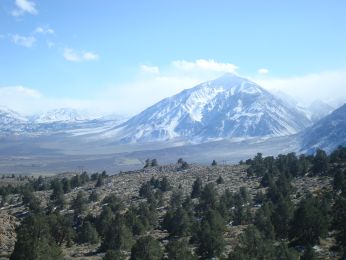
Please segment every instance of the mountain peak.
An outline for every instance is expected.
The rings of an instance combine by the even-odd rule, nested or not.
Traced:
[[[255,83],[247,79],[231,73],[227,73],[217,79],[202,83],[192,88],[185,90],[150,107],[113,130],[112,135],[122,142],[141,142],[164,141],[181,138],[199,142],[200,141],[222,138],[272,136],[279,136],[293,134],[305,128],[310,122],[306,115],[292,106],[283,102]]]

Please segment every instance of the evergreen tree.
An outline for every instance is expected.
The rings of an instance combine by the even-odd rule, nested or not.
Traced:
[[[93,191],[92,192],[89,196],[88,200],[90,201],[88,202],[96,202],[98,199],[98,195],[96,191],[95,190]]]
[[[321,150],[322,149],[317,149],[316,153],[313,160],[313,165],[312,170],[314,174],[325,174],[328,170],[328,157],[325,151]]]
[[[63,190],[65,194],[70,192],[71,190],[71,184],[69,179],[67,178],[63,178],[62,180]]]
[[[149,183],[151,182],[146,182],[142,184],[139,190],[139,196],[143,197],[144,198],[148,198],[153,195],[153,189],[151,184]]]
[[[188,246],[188,241],[186,240],[174,240],[176,241],[172,241],[166,246],[166,250],[168,258],[168,259],[173,260],[196,260],[198,259],[191,251]]]
[[[249,226],[245,231],[240,237],[240,240],[238,244],[235,248],[233,252],[231,252],[228,259],[231,260],[252,260],[279,259],[275,257],[275,253],[273,245],[270,241],[264,239],[259,231],[253,226]]]
[[[346,258],[346,220],[345,222],[346,216],[346,197],[345,197],[341,195],[336,197],[334,206],[333,207],[333,228],[336,232],[336,239],[337,245],[340,250],[342,253],[344,258]]]
[[[86,199],[84,194],[83,191],[79,191],[77,194],[76,198],[72,201],[71,209],[73,209],[75,214],[75,216],[79,216],[79,215],[83,214],[86,209],[87,203],[87,199]]]
[[[232,208],[234,205],[234,197],[232,191],[231,193],[229,189],[225,189],[227,190],[220,196],[218,210],[225,220],[230,220],[232,216]]]
[[[122,210],[124,209],[124,205],[120,199],[114,194],[111,194],[109,195],[103,199],[102,203],[105,204],[111,209],[114,214],[118,213]]]
[[[52,194],[50,198],[53,201],[54,205],[60,208],[63,208],[65,204],[64,194],[63,187],[62,183],[58,180],[57,179],[53,181],[52,181],[51,185],[53,190]]]
[[[308,245],[305,249],[304,253],[300,259],[303,260],[317,260],[316,254],[315,254],[314,250],[311,245]]]
[[[224,184],[224,178],[223,180],[222,176],[219,176],[216,182],[218,185],[223,184]]]
[[[157,159],[153,159],[151,162],[151,166],[153,167],[158,166],[158,162]]]
[[[108,250],[105,255],[102,259],[103,260],[123,260],[127,259],[125,254],[119,250]]]
[[[313,245],[319,242],[319,237],[326,235],[328,228],[328,220],[326,215],[322,213],[321,205],[316,198],[310,196],[305,199],[301,201],[299,205],[294,214],[291,227],[290,234],[291,239],[295,239],[299,243],[303,245]]]
[[[29,215],[22,223],[17,230],[17,240],[15,244],[14,250],[10,258],[12,260],[20,260],[24,259],[33,260],[48,260],[63,259],[62,253],[60,249],[55,242],[50,233],[49,227],[46,221],[45,216],[37,214],[39,215]]]
[[[209,210],[206,214],[205,218],[203,219],[199,230],[197,236],[197,242],[198,248],[197,250],[199,254],[203,259],[205,258],[209,259],[215,257],[221,256],[224,246],[224,238],[223,234],[225,226],[224,220],[221,215],[217,211],[213,210]]]
[[[165,175],[165,178],[164,176],[160,182],[159,186],[161,191],[163,192],[167,192],[167,191],[171,190],[171,186],[169,182],[167,177]]]
[[[276,237],[282,239],[287,238],[289,231],[289,225],[292,217],[293,207],[292,203],[289,199],[285,199],[284,197],[280,195],[277,204],[275,204],[274,209],[272,216],[272,222],[275,229]]]
[[[48,218],[47,217],[49,228],[50,226],[50,232],[52,235],[56,243],[60,246],[61,246],[65,241],[68,246],[71,245],[73,239],[74,239],[75,235],[75,231],[73,228],[73,219],[71,215],[65,214],[67,215],[62,215],[58,212],[54,212],[53,214],[50,214]]]
[[[103,186],[104,182],[103,177],[100,175],[99,174],[97,181],[95,185],[95,187],[99,187]]]
[[[133,247],[131,251],[131,260],[160,260],[163,256],[163,252],[162,250],[159,242],[151,237],[152,236],[145,236],[147,237],[143,237],[139,238]]]
[[[110,207],[106,206],[104,206],[99,217],[97,219],[96,224],[96,228],[100,236],[104,238],[109,226],[110,226],[114,218],[114,215]]]
[[[344,190],[346,186],[345,173],[340,169],[338,169],[334,177],[333,182],[333,187],[334,191],[340,191]]]
[[[98,234],[95,227],[88,221],[85,221],[82,226],[78,233],[78,242],[81,243],[87,243],[94,244],[98,243],[99,239]]]
[[[202,182],[201,178],[198,177],[193,184],[192,188],[191,197],[192,198],[196,198],[200,197],[200,196],[202,192]]]
[[[261,232],[264,237],[265,238],[270,240],[274,239],[275,236],[274,227],[272,224],[271,219],[272,212],[271,207],[269,203],[265,203],[261,208],[257,210],[254,223],[257,229]]]
[[[210,183],[206,184],[201,193],[200,197],[200,201],[198,207],[199,211],[204,212],[210,209],[216,209],[218,200],[217,198],[217,194],[214,183]]]
[[[133,207],[130,207],[126,213],[125,216],[126,223],[127,225],[131,230],[134,235],[139,235],[143,234],[147,227],[144,224],[139,217],[137,213],[137,209]]]
[[[164,228],[169,232],[171,236],[176,236],[181,237],[189,235],[192,227],[192,221],[190,217],[184,208],[180,207],[173,211],[167,211],[163,221],[163,228]]]
[[[126,222],[123,216],[119,215],[118,215],[112,220],[111,225],[109,225],[105,231],[105,236],[100,247],[101,251],[114,250],[129,250],[133,244],[133,240],[132,233],[128,226],[127,227]]]

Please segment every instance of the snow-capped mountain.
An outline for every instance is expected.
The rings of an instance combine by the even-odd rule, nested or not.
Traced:
[[[31,116],[31,121],[37,123],[43,123],[62,122],[77,122],[87,120],[88,118],[87,116],[83,115],[78,111],[74,109],[68,108],[58,108],[60,109],[55,109],[47,111],[47,112],[36,115],[32,117]]]
[[[0,107],[0,134],[5,135],[11,134],[22,131],[25,127],[28,121],[25,117],[14,111],[5,107]]]
[[[112,136],[119,141],[128,143],[135,142],[168,141],[166,140],[180,139],[201,142],[213,139],[242,137],[240,138],[271,136],[280,136],[293,134],[309,126],[311,122],[303,112],[284,102],[255,83],[233,74],[227,74],[219,78],[201,84],[189,89],[185,90],[171,97],[165,99],[150,107],[118,127],[104,133],[105,136]]]
[[[345,104],[334,111],[316,123],[312,126],[303,131],[300,136],[301,140],[302,151],[307,151],[313,152],[315,149],[320,148],[325,150],[329,152],[331,151],[340,145],[346,145],[346,104]]]
[[[72,136],[89,134],[91,133],[96,134],[110,129],[124,121],[124,118],[119,116],[113,115],[109,117],[91,117],[74,109],[66,108],[56,109],[43,113],[31,116],[24,116],[12,110],[5,107],[0,107],[0,136],[7,136],[11,135],[22,136],[35,136],[56,134],[58,133],[63,134],[74,135]]]

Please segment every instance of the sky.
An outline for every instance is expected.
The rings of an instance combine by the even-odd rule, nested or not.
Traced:
[[[317,98],[335,104],[346,100],[346,0],[315,1],[281,1],[183,0],[167,1],[157,0],[135,1],[57,0],[53,1],[39,0],[0,0],[0,106],[5,106],[26,114],[34,113],[57,107],[70,107],[101,114],[110,113],[129,115],[137,113],[161,99],[204,81],[213,79],[227,72],[250,78],[265,88],[284,91],[306,105]]]

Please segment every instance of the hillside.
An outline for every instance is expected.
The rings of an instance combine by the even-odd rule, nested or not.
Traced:
[[[30,181],[30,186],[37,190],[31,194],[26,188],[0,189],[0,195],[6,191],[6,199],[2,196],[2,205],[0,219],[2,229],[0,236],[2,242],[1,253],[3,257],[8,256],[13,249],[15,236],[14,226],[21,222],[22,226],[36,216],[38,222],[43,209],[45,219],[40,225],[51,225],[56,217],[64,221],[62,226],[56,223],[55,232],[67,232],[65,237],[56,237],[57,233],[47,234],[46,239],[57,239],[65,259],[107,259],[104,254],[119,254],[120,259],[126,259],[130,254],[134,254],[135,242],[145,240],[149,234],[156,242],[151,242],[158,246],[153,248],[158,255],[165,249],[165,254],[178,253],[170,248],[175,240],[186,241],[183,253],[192,257],[199,254],[228,255],[235,251],[244,254],[240,246],[246,235],[255,226],[255,234],[264,235],[262,228],[269,227],[269,222],[263,227],[256,221],[270,202],[273,206],[273,231],[278,237],[282,235],[280,229],[295,231],[293,226],[281,226],[281,221],[289,221],[285,218],[275,223],[275,216],[284,216],[279,211],[281,203],[279,198],[284,197],[290,213],[288,217],[293,221],[303,202],[308,204],[311,193],[316,199],[315,203],[322,203],[333,191],[342,188],[342,182],[337,186],[331,184],[333,179],[344,175],[346,159],[340,149],[331,155],[327,169],[320,159],[323,154],[319,154],[314,157],[297,157],[293,154],[278,157],[273,161],[272,157],[264,158],[259,154],[253,159],[239,165],[225,165],[205,166],[190,164],[181,159],[176,164],[156,166],[156,160],[147,160],[148,167],[141,170],[125,172],[110,177],[105,174],[79,175],[71,174]],[[334,237],[318,231],[321,237],[314,241],[315,254],[321,259],[332,259],[339,252],[332,248],[336,243]],[[214,249],[203,246],[204,241],[199,239],[195,240],[194,235],[204,231],[198,228],[209,218],[209,213],[217,219],[210,219],[209,226],[218,219],[215,236],[206,232],[202,237],[224,241]],[[304,252],[297,252],[287,241],[305,246],[306,242],[296,240],[289,234],[289,241],[287,237],[281,237],[282,245],[294,259]],[[282,249],[268,237],[262,237],[263,243],[273,243],[267,247],[274,251],[265,253],[273,256],[266,259],[277,259],[273,257]],[[17,181],[20,187],[28,186],[28,177]],[[341,167],[342,171],[333,177],[334,170]],[[113,236],[118,233],[124,240],[119,241]],[[108,251],[112,248],[115,250],[120,245],[121,251]],[[333,212],[328,211],[329,219],[333,218]],[[180,213],[183,218],[174,220]],[[317,216],[323,212],[317,211],[313,214]],[[114,223],[126,223],[122,227]],[[173,227],[183,225],[181,230]],[[17,191],[24,195],[22,200]],[[284,172],[291,172],[286,178]],[[25,248],[25,243],[20,246]]]

